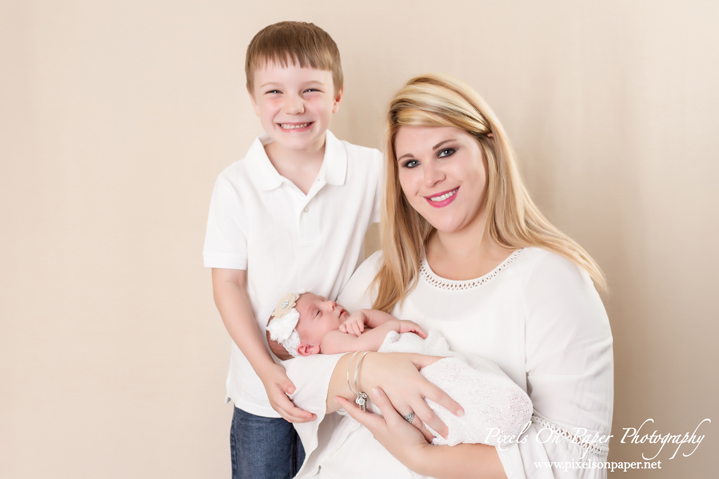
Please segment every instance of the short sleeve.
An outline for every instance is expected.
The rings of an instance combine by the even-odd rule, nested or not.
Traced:
[[[375,296],[374,291],[370,290],[371,284],[382,265],[382,251],[377,251],[368,258],[359,266],[343,289],[338,298],[337,302],[349,311],[353,312],[362,309],[371,309]]]
[[[569,463],[574,462],[596,463],[606,460],[613,408],[613,360],[612,337],[609,322],[601,300],[589,276],[572,263],[554,253],[542,252],[542,256],[528,277],[523,294],[526,320],[526,368],[528,391],[534,406],[533,421],[522,442],[500,454],[506,468],[515,472],[508,477],[552,477],[560,471],[539,464],[549,461]],[[606,477],[605,469],[589,467],[572,469],[561,477],[592,478]],[[522,463],[521,469],[516,462],[520,456]]]
[[[204,266],[214,268],[237,269],[247,269],[247,217],[241,203],[240,195],[227,176],[229,169],[218,177],[213,191],[208,218],[203,254]]]

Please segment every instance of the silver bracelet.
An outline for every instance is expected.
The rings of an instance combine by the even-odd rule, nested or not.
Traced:
[[[368,353],[367,350],[360,358],[357,363],[354,379],[356,393],[357,399],[356,397],[355,403],[363,410],[361,411],[366,411],[368,396],[365,392],[360,392],[358,384],[358,375],[362,361]]]
[[[346,377],[349,390],[354,395],[358,395],[353,390],[350,381],[350,373],[352,361],[353,361],[355,356],[360,352],[358,351],[354,353],[349,361],[348,366]],[[356,383],[356,378],[355,381]]]

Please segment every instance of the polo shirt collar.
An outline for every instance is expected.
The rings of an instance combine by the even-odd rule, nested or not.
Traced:
[[[327,184],[338,186],[344,185],[346,177],[347,167],[347,153],[344,144],[339,140],[328,130],[326,133],[325,155],[323,161],[324,170],[325,175],[324,179]]]
[[[263,190],[268,191],[279,187],[286,179],[279,174],[272,164],[267,155],[264,147],[272,141],[266,134],[257,138],[253,143],[247,155],[248,165],[248,172],[256,186]],[[347,171],[347,154],[344,144],[339,140],[328,130],[326,134],[325,152],[322,165],[317,178],[322,183],[338,186],[344,185]]]

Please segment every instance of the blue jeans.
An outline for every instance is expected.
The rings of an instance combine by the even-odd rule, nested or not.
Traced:
[[[281,418],[271,418],[253,415],[238,408],[234,407],[230,438],[231,444],[232,468],[232,479],[290,479],[296,475],[304,460],[305,454],[300,440],[292,424]]]

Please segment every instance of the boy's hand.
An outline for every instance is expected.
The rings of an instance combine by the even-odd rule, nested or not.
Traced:
[[[421,327],[412,321],[406,320],[398,320],[400,324],[400,328],[398,332],[403,333],[411,332],[416,334],[420,336],[421,338],[426,339],[427,335],[426,334]]]
[[[295,389],[293,384],[287,376],[285,370],[281,365],[274,364],[260,375],[272,407],[276,411],[287,421],[293,423],[298,423],[307,422],[316,419],[316,415],[296,407],[292,402],[287,395],[294,393]]]
[[[365,313],[361,311],[357,311],[351,314],[349,318],[343,323],[339,326],[339,331],[344,333],[351,334],[356,336],[360,336],[364,331],[366,319],[367,319]]]

